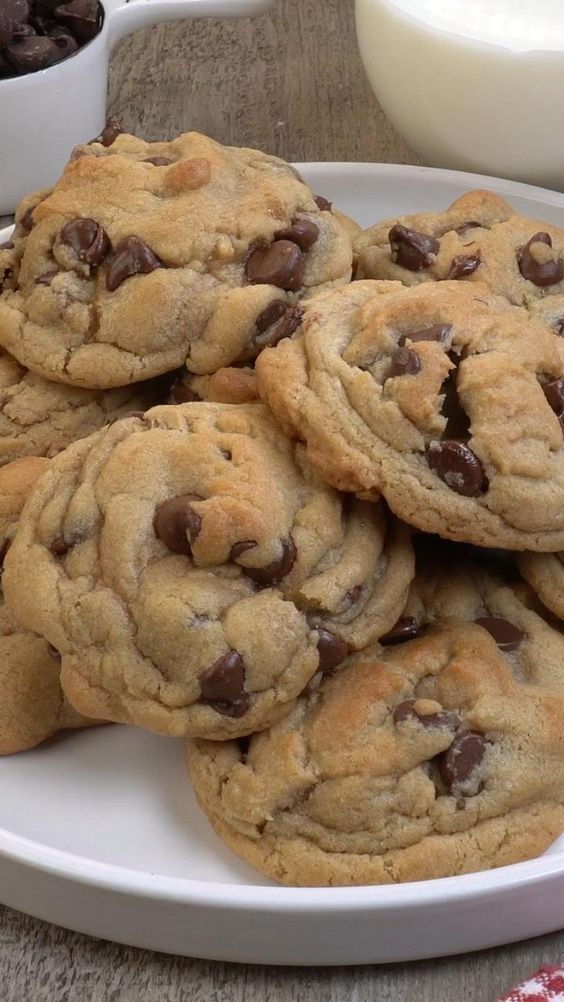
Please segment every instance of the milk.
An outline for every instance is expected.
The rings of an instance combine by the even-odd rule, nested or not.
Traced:
[[[564,190],[564,0],[370,0],[356,0],[357,33],[366,73],[383,108],[409,143],[431,164],[506,176]]]

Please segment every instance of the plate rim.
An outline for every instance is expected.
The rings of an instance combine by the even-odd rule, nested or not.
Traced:
[[[259,910],[264,913],[290,913],[298,908],[302,914],[372,911],[420,910],[435,906],[495,897],[500,889],[508,890],[538,885],[564,873],[564,848],[524,862],[463,875],[396,884],[335,887],[291,887],[275,884],[251,884],[222,881],[207,881],[157,874],[92,859],[15,834],[6,828],[0,826],[0,856],[10,862],[85,886],[140,898],[242,911]],[[375,181],[385,177],[414,182],[422,178],[474,188],[484,187],[508,197],[523,197],[540,203],[564,209],[564,193],[502,178],[446,169],[404,164],[338,161],[296,162],[296,167],[317,181],[339,172],[372,175]],[[0,229],[0,240],[8,238],[15,227],[11,225]]]

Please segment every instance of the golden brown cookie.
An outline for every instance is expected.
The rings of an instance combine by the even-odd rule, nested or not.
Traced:
[[[391,628],[403,608],[414,570],[409,530],[389,519],[381,505],[347,501],[317,479],[306,461],[303,448],[288,441],[263,405],[190,404],[153,408],[141,418],[125,419],[68,448],[56,458],[27,505],[6,560],[4,583],[9,601],[23,624],[42,633],[62,653],[62,684],[71,703],[83,714],[137,724],[162,733],[224,739],[265,727],[285,713],[314,676],[344,660],[349,650],[362,647]]]
[[[517,215],[505,200],[488,191],[471,191],[456,200],[446,211],[420,214],[387,220],[370,228],[355,240],[356,273],[358,278],[393,279],[410,286],[430,281],[457,280],[466,283],[480,282],[515,305],[526,307],[549,322],[559,335],[564,332],[564,231],[551,224]]]
[[[300,699],[289,716],[247,742],[187,742],[188,766],[199,802],[218,834],[235,852],[269,876],[285,884],[310,886],[399,882],[449,876],[513,863],[542,853],[561,832],[564,821],[564,737],[561,724],[564,692],[549,691],[516,674],[486,629],[477,625],[454,621],[430,628],[422,637],[388,649],[370,648],[351,657],[338,673],[324,679],[318,691]]]
[[[26,455],[32,455],[52,457],[73,441],[86,437],[106,424],[134,411],[144,411],[158,402],[160,391],[157,379],[121,389],[98,391],[87,390],[50,381],[25,369],[9,354],[3,352],[0,356],[0,465]]]
[[[198,133],[187,133],[168,143],[150,143],[122,134],[109,146],[97,144],[79,149],[52,192],[19,211],[10,267],[11,275],[0,299],[0,342],[25,366],[49,379],[87,388],[107,388],[126,385],[175,369],[185,362],[193,373],[210,374],[232,362],[249,360],[295,326],[299,300],[317,290],[350,281],[352,262],[351,237],[323,200],[317,199],[288,163],[257,151],[225,147]]]
[[[564,409],[564,344],[543,324],[478,285],[453,282],[430,283],[407,289],[397,283],[360,281],[303,303],[303,321],[293,337],[262,353],[256,362],[260,393],[290,436],[305,440],[310,461],[328,482],[343,490],[366,494],[382,492],[391,509],[403,520],[427,532],[483,546],[546,551],[564,548],[564,444],[560,416]]]
[[[90,723],[73,709],[64,698],[60,684],[60,659],[56,650],[50,647],[44,639],[19,626],[12,613],[0,597],[0,755],[15,753],[35,746],[60,730],[86,726]],[[15,531],[21,510],[30,491],[39,478],[49,467],[48,460],[36,457],[29,457],[14,461],[0,469],[0,561],[3,561]]]

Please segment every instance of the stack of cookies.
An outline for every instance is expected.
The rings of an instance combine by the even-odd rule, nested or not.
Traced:
[[[564,231],[517,216],[500,197],[470,192],[444,212],[386,221],[362,233],[282,161],[253,150],[227,148],[195,133],[152,145],[111,128],[92,144],[77,149],[56,188],[23,201],[13,238],[0,249],[0,373],[0,527],[3,564],[0,651],[0,752],[29,749],[59,730],[115,721],[185,739],[189,772],[200,804],[218,834],[233,850],[275,880],[300,885],[383,883],[453,875],[526,859],[544,851],[564,827],[564,412]]]

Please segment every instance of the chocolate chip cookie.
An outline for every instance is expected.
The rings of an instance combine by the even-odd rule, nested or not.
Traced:
[[[564,692],[556,694],[517,676],[486,628],[455,621],[430,628],[423,636],[383,651],[377,645],[351,657],[339,672],[324,679],[318,691],[300,699],[290,715],[245,743],[188,742],[187,751],[189,770],[199,802],[218,834],[235,852],[269,876],[285,884],[306,886],[387,883],[442,877],[505,865],[541,854],[561,832],[564,822],[564,737],[561,726]]]
[[[53,456],[75,440],[86,437],[106,424],[134,411],[144,411],[157,402],[160,394],[158,381],[154,380],[121,389],[102,391],[92,391],[53,382],[25,369],[7,352],[0,355],[0,465],[25,455]]]
[[[75,711],[64,699],[60,684],[60,659],[56,650],[50,647],[44,639],[20,626],[0,595],[0,755],[11,754],[33,747],[60,730],[81,727],[91,723]],[[50,464],[46,459],[30,457],[14,461],[0,470],[0,563],[3,561],[15,532],[20,512],[31,489]]]
[[[256,361],[260,392],[290,435],[306,441],[309,458],[324,478],[339,489],[366,494],[381,491],[392,510],[403,520],[427,532],[483,546],[540,551],[560,550],[564,543],[564,443],[561,424],[564,411],[564,359],[562,343],[546,326],[475,283],[442,282],[407,288],[392,282],[360,281],[303,303],[303,319],[293,338],[263,352]]]
[[[317,199],[288,163],[257,151],[226,147],[192,132],[167,143],[146,143],[124,133],[78,149],[53,191],[18,211],[12,275],[0,299],[0,342],[26,367],[48,378],[86,388],[107,388],[127,385],[186,365],[195,374],[210,374],[232,362],[252,360],[264,346],[290,334],[299,320],[301,298],[320,289],[349,282],[352,264],[352,238],[324,200]]]
[[[261,729],[280,717],[315,676],[340,664],[352,649],[359,649],[389,630],[403,609],[415,568],[408,529],[387,517],[382,505],[348,501],[318,480],[305,459],[303,447],[288,441],[263,405],[188,404],[153,408],[142,417],[126,418],[75,444],[56,457],[29,502],[5,561],[5,594],[23,624],[42,633],[62,655],[62,686],[71,703],[83,714],[133,723],[167,734],[226,738]]]

